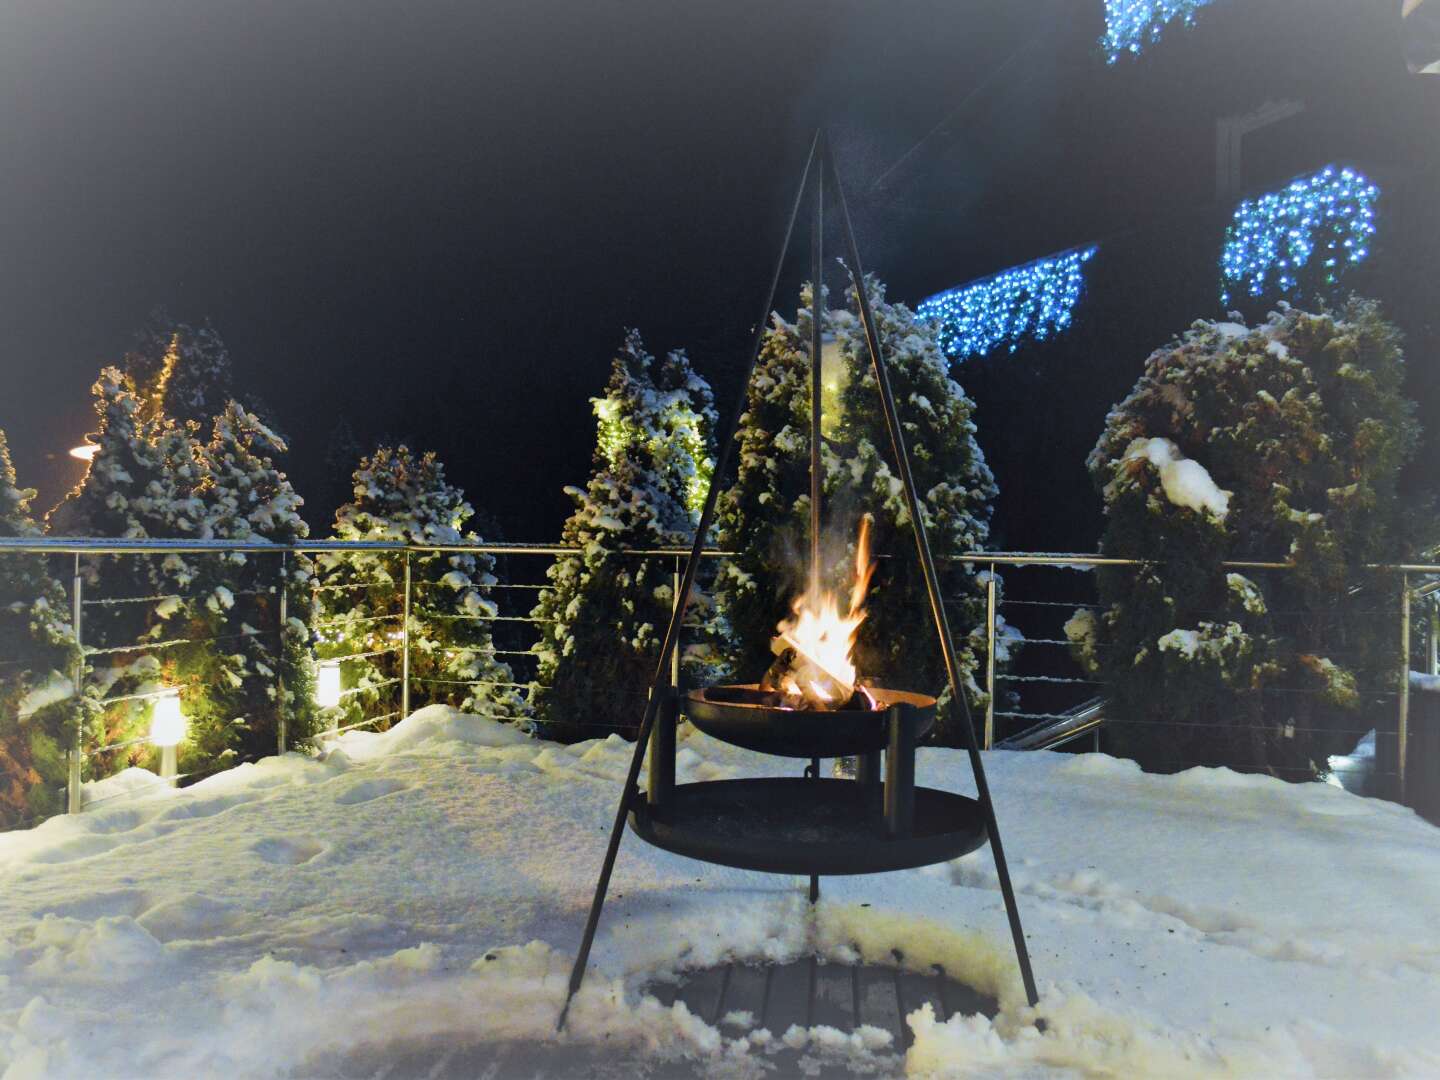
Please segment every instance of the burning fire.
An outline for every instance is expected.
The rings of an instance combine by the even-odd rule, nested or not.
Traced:
[[[821,589],[814,573],[809,589],[795,600],[793,617],[780,623],[773,647],[782,660],[788,659],[788,668],[774,680],[789,706],[805,709],[844,709],[857,691],[857,672],[852,655],[857,633],[866,616],[864,602],[875,567],[869,552],[871,518],[868,514],[861,518],[856,550],[854,581],[851,588],[848,611],[842,614],[838,597]]]

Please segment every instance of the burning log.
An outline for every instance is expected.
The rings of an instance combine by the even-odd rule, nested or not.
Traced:
[[[813,567],[811,585],[794,603],[794,615],[778,625],[778,634],[772,645],[777,657],[759,684],[763,688],[776,691],[789,708],[822,710],[871,709],[874,702],[859,686],[859,679],[852,655],[858,630],[865,618],[864,601],[875,568],[868,549],[871,518],[868,514],[861,518],[857,543],[854,578],[847,612],[842,613],[838,596],[820,589],[817,570]]]

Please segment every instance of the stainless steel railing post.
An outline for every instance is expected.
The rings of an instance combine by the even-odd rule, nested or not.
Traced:
[[[996,622],[997,618],[996,563],[991,562],[989,566],[989,577],[987,583],[987,699],[985,715],[982,747],[988,751],[993,748],[996,692],[995,661],[997,634]]]
[[[402,648],[401,695],[401,720],[410,716],[410,633],[412,582],[412,572],[410,552],[406,550],[404,557],[404,576]]]
[[[78,815],[82,809],[82,771],[85,719],[84,686],[85,666],[82,627],[83,584],[81,570],[81,556],[77,553],[74,558],[74,571],[72,583],[72,620],[73,638],[76,651],[73,679],[73,688],[75,704],[73,741],[69,752],[67,784],[67,812]]]

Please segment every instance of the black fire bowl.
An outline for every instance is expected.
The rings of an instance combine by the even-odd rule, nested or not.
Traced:
[[[686,713],[696,728],[726,743],[772,755],[805,758],[829,758],[877,752],[886,748],[889,737],[888,713],[895,705],[908,705],[917,712],[915,738],[921,738],[934,724],[936,699],[927,695],[890,689],[870,688],[877,705],[876,709],[800,710],[776,706],[776,695],[752,683],[691,690],[687,696]]]
[[[902,836],[889,835],[879,802],[881,792],[847,780],[795,778],[765,778],[685,784],[673,789],[673,803],[662,811],[641,801],[631,806],[630,827],[646,842],[674,853],[712,863],[768,873],[843,875],[896,871],[954,859],[984,845],[988,835],[981,809],[975,799],[926,788],[914,789],[913,826]]]

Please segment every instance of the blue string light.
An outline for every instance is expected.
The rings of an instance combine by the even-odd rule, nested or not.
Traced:
[[[1176,18],[1182,18],[1186,26],[1193,26],[1196,11],[1211,0],[1105,0],[1106,32],[1101,41],[1108,54],[1108,63],[1114,64],[1123,53],[1138,54],[1146,44],[1153,44],[1159,40],[1164,27]]]
[[[1290,292],[1302,283],[1302,271],[1307,281],[1334,285],[1345,268],[1365,260],[1376,228],[1374,218],[1379,189],[1358,171],[1331,167],[1294,181],[1279,191],[1240,204],[1227,231],[1221,262],[1221,300],[1228,304],[1233,288],[1241,286],[1250,297],[1259,297],[1270,291]]]
[[[953,360],[986,353],[1006,341],[1012,353],[1025,336],[1041,341],[1068,328],[1084,285],[1084,266],[1099,249],[1093,246],[1052,256],[928,297],[916,307],[917,316],[937,324],[940,347]]]

